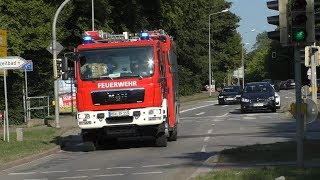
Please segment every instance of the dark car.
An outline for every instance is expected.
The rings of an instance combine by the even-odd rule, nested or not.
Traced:
[[[254,82],[250,83],[247,83],[242,93],[241,104],[241,113],[247,112],[248,111],[267,110],[271,110],[272,112],[276,112],[275,93],[274,88],[267,82]]]
[[[294,79],[289,79],[286,81],[286,85],[288,89],[292,89],[295,88],[295,83]]]
[[[240,86],[235,85],[233,86],[225,86],[220,93],[218,97],[218,103],[221,104],[227,104],[236,103],[240,103],[241,99],[241,90]]]
[[[280,84],[280,90],[287,90],[288,89],[287,82],[288,81],[281,81]]]

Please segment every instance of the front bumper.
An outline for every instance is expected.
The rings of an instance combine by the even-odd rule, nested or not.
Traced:
[[[241,102],[241,109],[245,111],[264,110],[271,110],[275,109],[276,105],[275,101],[274,100],[270,100],[268,101],[251,102]]]
[[[163,123],[166,119],[167,114],[166,109],[159,107],[150,107],[146,108],[133,109],[125,110],[127,109],[122,110],[112,111],[104,110],[106,111],[90,111],[78,112],[77,117],[78,122],[78,126],[82,129],[95,129],[104,127],[127,126],[133,125],[138,126],[143,126],[158,125]]]
[[[233,104],[240,103],[241,101],[241,97],[221,97],[223,98],[219,97],[218,100],[219,104]]]

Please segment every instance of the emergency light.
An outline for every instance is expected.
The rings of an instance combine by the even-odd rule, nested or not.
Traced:
[[[149,33],[147,32],[140,32],[140,39],[143,40],[149,40]]]
[[[94,42],[93,41],[93,40],[92,36],[86,35],[83,37],[83,43],[86,44]]]

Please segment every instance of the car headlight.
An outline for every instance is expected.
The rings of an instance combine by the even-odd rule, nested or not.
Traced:
[[[219,96],[219,98],[224,98],[224,96]]]
[[[251,100],[244,98],[242,98],[242,102],[249,102]]]
[[[272,96],[267,99],[269,100],[275,100],[275,98],[276,97]]]
[[[241,97],[241,95],[236,95],[237,98]]]

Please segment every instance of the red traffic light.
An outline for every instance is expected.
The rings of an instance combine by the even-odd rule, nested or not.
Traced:
[[[296,25],[302,25],[306,23],[308,18],[307,17],[305,14],[299,14],[294,17],[294,22],[292,22]]]

